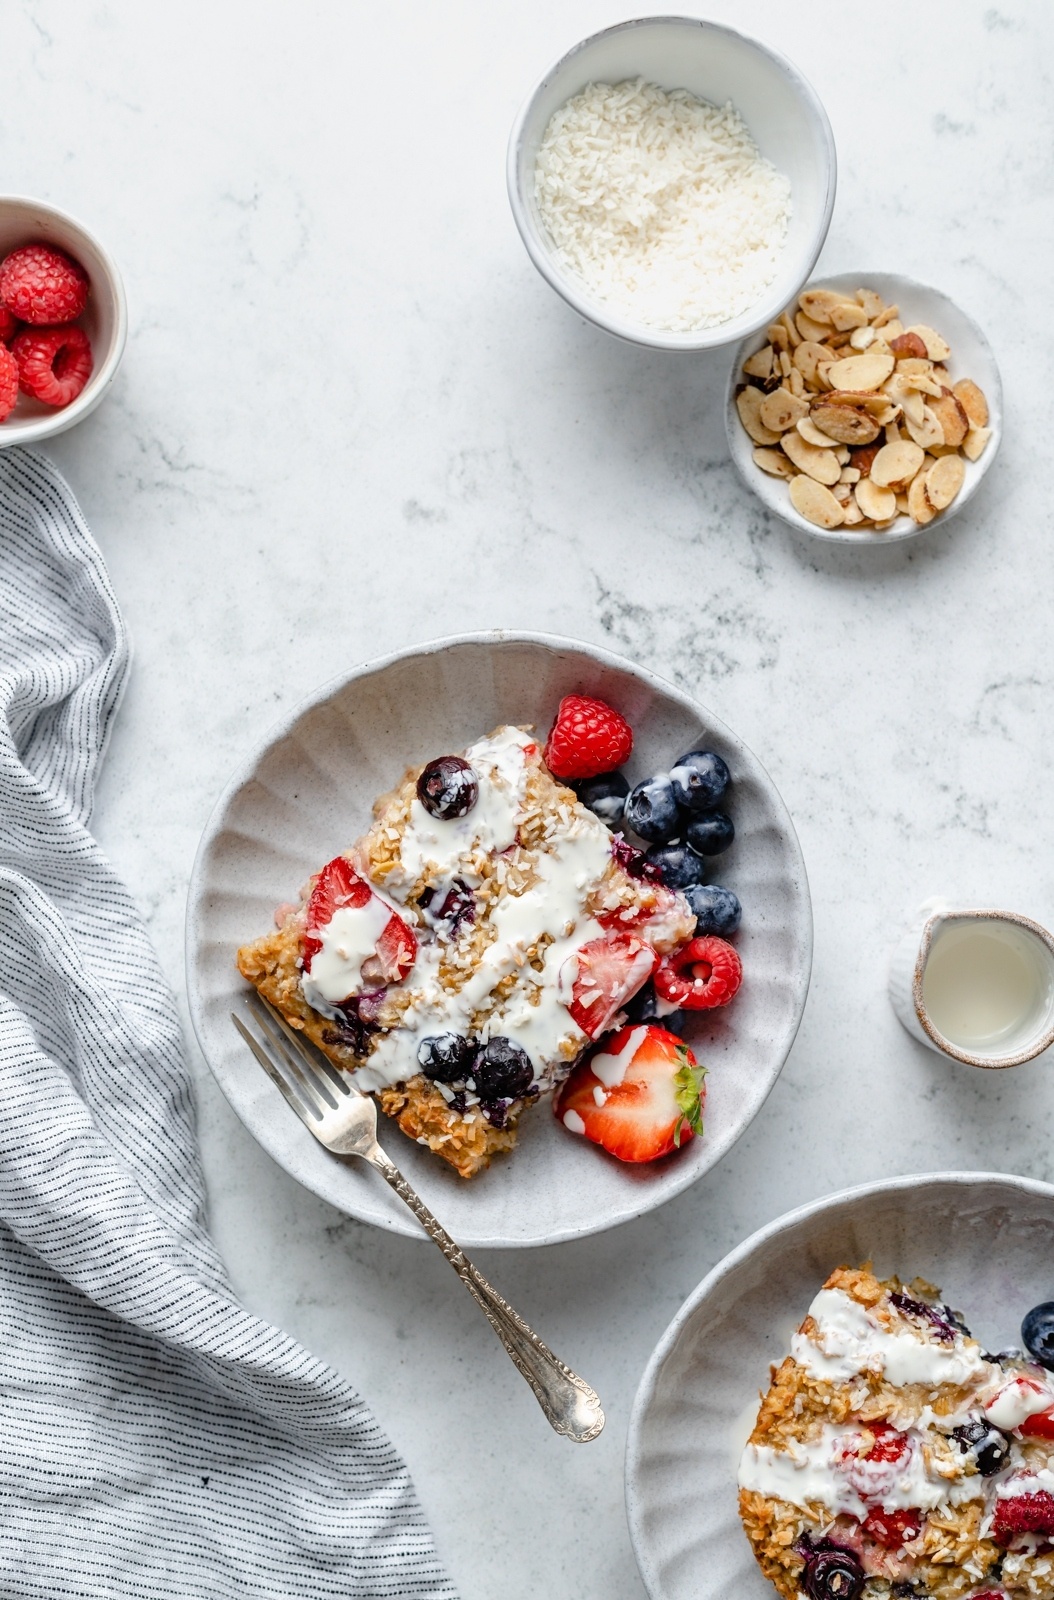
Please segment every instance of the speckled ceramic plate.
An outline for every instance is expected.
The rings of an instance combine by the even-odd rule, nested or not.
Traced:
[[[629,1434],[626,1471],[628,1517],[638,1563],[651,1600],[774,1600],[775,1591],[761,1575],[738,1519],[736,1482],[739,1458],[756,1416],[759,1392],[767,1386],[770,1362],[782,1359],[818,1288],[836,1266],[873,1260],[878,1276],[922,1277],[940,1286],[949,1303],[963,1310],[975,1336],[990,1350],[1018,1343],[1023,1312],[1050,1296],[1050,1250],[1054,1217],[1054,1187],[1024,1178],[996,1174],[944,1173],[900,1178],[839,1193],[773,1221],[726,1257],[687,1300],[652,1354],[637,1394]]]
[[[465,1246],[534,1246],[601,1231],[652,1209],[683,1190],[720,1160],[760,1109],[787,1056],[804,1008],[811,963],[811,912],[804,864],[789,815],[763,767],[729,729],[676,688],[599,649],[545,636],[495,634],[447,639],[368,665],[323,688],[285,718],[247,759],[220,799],[204,834],[193,871],[188,907],[187,962],[191,1012],[201,1048],[234,1109],[265,1149],[295,1178],[351,1216],[416,1237],[417,1225],[373,1171],[327,1154],[296,1119],[234,1032],[229,1013],[247,989],[235,968],[235,947],[269,930],[276,905],[295,896],[308,876],[367,828],[374,798],[392,787],[409,765],[464,746],[503,722],[532,724],[546,732],[561,695],[579,689],[617,704],[635,729],[630,778],[642,777],[699,743],[721,752],[733,772],[736,843],[720,864],[719,877],[740,896],[745,910],[737,942],[745,967],[744,987],[728,1010],[703,1016],[691,1041],[710,1070],[705,1136],[652,1167],[627,1167],[560,1127],[545,1101],[522,1119],[517,1150],[468,1183],[381,1118],[381,1139],[428,1204]]]
[[[735,393],[742,380],[742,362],[766,343],[764,332],[742,341],[732,360],[726,400],[726,430],[730,455],[744,483],[769,509],[798,531],[829,542],[863,545],[880,545],[912,538],[931,529],[939,529],[968,504],[998,453],[1002,430],[1002,393],[999,371],[984,332],[946,294],[900,274],[860,271],[814,280],[807,286],[851,293],[862,286],[875,290],[887,304],[897,304],[905,328],[917,323],[931,326],[947,340],[952,353],[946,365],[954,381],[969,377],[981,387],[988,401],[991,436],[985,450],[976,462],[965,461],[965,480],[959,494],[949,507],[923,528],[904,513],[884,531],[848,528],[822,529],[800,515],[790,501],[787,481],[763,473],[753,462],[754,444],[742,426],[735,404]]]

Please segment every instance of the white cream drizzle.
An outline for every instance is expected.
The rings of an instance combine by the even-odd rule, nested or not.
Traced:
[[[396,896],[407,894],[422,875],[429,871],[440,883],[459,875],[471,884],[480,880],[465,859],[479,850],[488,854],[503,852],[515,842],[517,826],[521,815],[526,783],[525,747],[535,742],[531,733],[509,726],[471,746],[464,756],[476,773],[479,785],[478,799],[466,816],[447,820],[432,817],[416,797],[411,803],[409,823],[400,840],[400,866],[386,877],[386,885]]]
[[[822,1289],[808,1310],[817,1326],[811,1335],[795,1333],[790,1347],[793,1358],[813,1376],[830,1381],[846,1381],[865,1371],[880,1373],[894,1386],[916,1383],[931,1389],[944,1385],[962,1385],[984,1378],[992,1370],[959,1334],[952,1345],[926,1342],[908,1329],[891,1333],[879,1325],[858,1302],[841,1290]]]
[[[1028,1470],[1004,1481],[996,1486],[996,1499],[1010,1498],[1043,1491],[1054,1494],[1054,1471],[1049,1466],[1033,1470]]]
[[[378,941],[393,912],[374,893],[363,906],[338,906],[329,923],[314,933],[322,944],[311,960],[311,970],[302,975],[302,989],[308,1004],[327,1015],[334,1006],[369,987],[379,987],[377,980],[371,986],[364,983],[362,969],[365,961],[376,953]]]
[[[592,1057],[590,1066],[594,1075],[606,1089],[611,1090],[623,1082],[626,1070],[647,1033],[646,1025],[631,1030],[620,1050],[614,1054],[601,1052]]]
[[[925,1512],[985,1497],[985,1480],[976,1475],[951,1480],[930,1472],[918,1436],[912,1432],[910,1453],[901,1461],[893,1463],[869,1463],[846,1453],[846,1443],[859,1437],[859,1429],[825,1424],[820,1435],[808,1444],[796,1443],[786,1450],[748,1444],[741,1459],[738,1480],[740,1488],[801,1507],[819,1504],[833,1516],[845,1514],[863,1520],[875,1506],[887,1511],[915,1508]],[[858,1490],[866,1487],[867,1499]]]
[[[1037,1379],[1023,1377],[1017,1377],[997,1391],[995,1395],[984,1404],[985,1417],[996,1427],[1005,1432],[1010,1432],[1018,1428],[1031,1416],[1054,1406],[1054,1393]]]

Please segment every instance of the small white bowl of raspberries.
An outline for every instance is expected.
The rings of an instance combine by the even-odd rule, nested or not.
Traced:
[[[122,358],[127,334],[127,309],[121,276],[111,256],[79,222],[44,202],[22,197],[0,197],[0,448],[36,442],[68,429],[95,409],[111,383]]]

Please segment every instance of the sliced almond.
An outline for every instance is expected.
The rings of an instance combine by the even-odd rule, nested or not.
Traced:
[[[891,444],[901,441],[903,436],[897,421],[893,420],[888,422],[884,425],[884,431],[887,444]]]
[[[911,439],[924,450],[942,446],[944,442],[943,430],[937,417],[929,406],[923,405],[921,419],[917,422],[905,411],[905,427]]]
[[[862,352],[875,342],[876,335],[873,328],[866,324],[854,329],[850,336],[850,346],[858,352]]]
[[[762,349],[756,352],[743,363],[742,370],[744,374],[765,380],[769,377],[772,371],[774,356],[774,351],[771,344],[766,344]]]
[[[800,515],[815,525],[830,530],[840,526],[844,520],[843,508],[829,489],[807,475],[797,475],[790,484],[789,491],[791,502]]]
[[[885,445],[877,454],[871,466],[870,480],[878,486],[894,489],[906,488],[909,482],[914,478],[923,462],[924,451],[911,440],[898,439]]]
[[[860,288],[855,292],[855,297],[864,309],[868,317],[872,321],[881,315],[885,308],[884,303],[876,292],[870,289]]]
[[[906,385],[920,393],[926,394],[936,398],[943,392],[943,385],[934,378],[931,364],[925,364],[930,370],[922,372],[901,371],[901,367],[910,363],[898,363],[898,374],[903,378]]]
[[[882,311],[872,318],[872,325],[877,328],[888,326],[889,322],[899,317],[899,307],[896,305],[889,305],[883,307]]]
[[[781,450],[767,447],[754,447],[753,460],[760,469],[771,476],[788,479],[796,475],[796,470],[788,458]]]
[[[907,497],[909,515],[918,525],[925,525],[932,521],[935,514],[926,496],[925,483],[927,472],[923,471],[916,475],[909,487]]]
[[[829,449],[833,446],[834,441],[817,427],[810,415],[799,420],[796,425],[797,431],[806,442],[818,448]]]
[[[971,428],[967,434],[961,448],[966,458],[972,462],[978,460],[985,448],[991,435],[991,429],[986,428]]]
[[[847,504],[843,507],[844,515],[844,525],[848,527],[862,524],[865,521],[862,513],[854,498],[850,498]]]
[[[832,308],[830,320],[834,328],[839,331],[844,332],[866,325],[868,321],[867,315],[863,308],[854,301],[848,301]]]
[[[819,341],[824,339],[831,331],[830,327],[815,321],[803,312],[798,312],[794,319],[795,325],[800,335],[802,340]]]
[[[764,397],[758,413],[761,425],[779,434],[794,426],[801,416],[808,415],[809,407],[808,402],[793,395],[788,389],[781,387]]]
[[[843,483],[840,481],[833,486],[831,491],[840,504],[844,507],[851,500],[853,492],[852,486]]]
[[[822,433],[839,443],[859,446],[869,443],[876,438],[879,430],[872,416],[865,410],[835,403],[825,399],[813,404],[810,418]]]
[[[983,428],[987,426],[989,419],[988,405],[983,392],[978,385],[969,379],[961,379],[953,387],[952,392],[961,405],[972,428]]]
[[[897,361],[897,371],[903,375],[910,376],[933,374],[933,364],[928,358],[920,357],[900,357]]]
[[[885,403],[880,409],[873,410],[872,414],[877,425],[881,428],[886,428],[895,423],[901,414],[901,407],[887,399]]]
[[[896,514],[896,498],[892,489],[876,485],[872,478],[864,478],[855,486],[854,495],[857,503],[863,515],[877,522],[887,520]]]
[[[889,397],[883,391],[869,391],[834,389],[822,398],[829,403],[861,407],[875,414],[885,411],[889,405]]]
[[[882,446],[875,443],[870,445],[851,451],[851,466],[860,472],[861,477],[869,476],[872,464]]]
[[[781,321],[768,326],[765,336],[776,349],[786,349],[789,345],[789,337],[786,329]]]
[[[742,423],[749,436],[759,445],[773,445],[779,442],[780,434],[768,428],[760,420],[760,407],[766,397],[763,391],[754,386],[747,386],[740,391],[736,398],[736,405]]]
[[[794,352],[793,359],[794,365],[801,373],[807,384],[814,384],[816,380],[817,366],[821,360],[826,361],[830,359],[830,355],[825,344],[810,340],[799,344]]]
[[[950,354],[950,347],[944,339],[934,330],[927,325],[917,324],[910,327],[905,331],[917,335],[925,347],[925,353],[932,360],[936,362],[944,361]]]
[[[899,492],[895,494],[896,510],[898,515],[903,515],[908,514],[909,510],[907,493]]]
[[[815,385],[823,390],[828,390],[834,387],[833,383],[830,377],[830,373],[833,362],[829,361],[822,361],[817,363]]]
[[[799,470],[821,484],[831,485],[838,481],[840,469],[834,450],[809,444],[795,429],[781,436],[781,447]]]
[[[792,369],[792,359],[788,350],[780,350],[778,357],[778,365],[780,374],[784,377],[788,377]]]
[[[790,372],[786,375],[785,384],[795,396],[802,397],[805,392],[805,384],[801,372],[797,367],[792,365]]]
[[[846,466],[841,469],[839,482],[844,483],[854,484],[860,481],[862,475],[859,469],[853,466]]]
[[[786,329],[789,341],[789,345],[792,349],[799,343],[801,337],[796,327],[793,319],[789,311],[785,310],[781,315],[780,320]]]
[[[926,345],[916,332],[909,330],[889,339],[890,347],[894,354],[899,358],[911,357],[918,359],[923,359],[927,357]]]
[[[832,312],[838,307],[845,304],[849,297],[843,294],[827,289],[806,289],[799,297],[799,309],[814,322],[829,324],[832,320]]]
[[[924,478],[924,490],[927,501],[934,512],[939,512],[947,508],[958,494],[964,481],[965,469],[962,459],[959,455],[950,455],[940,459],[929,469]]]
[[[892,355],[877,354],[870,350],[864,353],[840,359],[832,364],[829,375],[833,386],[840,389],[872,391],[877,389],[893,371],[895,363]]]
[[[964,441],[970,425],[966,411],[951,390],[945,387],[939,397],[934,397],[929,404],[941,427],[943,434],[943,443],[950,448],[957,448]]]

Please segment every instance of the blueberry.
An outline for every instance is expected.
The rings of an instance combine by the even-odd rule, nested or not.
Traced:
[[[730,891],[717,885],[697,883],[688,887],[684,892],[690,908],[697,918],[695,935],[702,936],[711,934],[726,938],[737,931],[741,918],[741,906],[737,897]]]
[[[643,780],[631,791],[625,803],[625,821],[640,837],[651,842],[666,842],[677,834],[681,826],[681,817],[670,775],[661,772]]]
[[[417,796],[428,813],[441,820],[448,820],[465,816],[476,804],[479,792],[478,780],[470,764],[458,756],[444,756],[431,761],[423,770],[417,782]]]
[[[685,828],[684,837],[693,850],[704,856],[716,856],[729,848],[735,837],[734,823],[727,814],[717,811],[695,815]]]
[[[533,1066],[527,1054],[509,1039],[500,1036],[492,1038],[481,1049],[474,1063],[472,1074],[481,1101],[494,1102],[500,1099],[512,1099],[523,1095],[530,1088],[535,1076]]]
[[[687,1013],[677,1009],[661,1010],[669,1004],[660,1000],[655,991],[653,983],[649,980],[627,1003],[624,1008],[630,1022],[634,1024],[653,1024],[676,1034],[682,1034]]]
[[[857,1557],[850,1551],[836,1548],[818,1551],[806,1557],[805,1590],[812,1600],[855,1600],[863,1588],[864,1574]]]
[[[989,1477],[1000,1471],[1008,1459],[1011,1443],[1004,1434],[981,1417],[954,1429],[951,1434],[958,1442],[960,1450],[965,1454],[972,1453],[975,1457],[977,1472],[984,1477]]]
[[[1054,1301],[1039,1304],[1027,1313],[1022,1324],[1021,1333],[1024,1344],[1033,1357],[1044,1366],[1054,1369]]]
[[[452,1032],[423,1039],[418,1046],[417,1059],[423,1073],[431,1079],[446,1083],[462,1082],[472,1074],[477,1047],[471,1040]]]
[[[645,854],[645,861],[658,869],[663,883],[671,889],[683,889],[701,884],[704,870],[704,861],[685,844],[675,843],[653,845]]]
[[[716,808],[731,783],[731,774],[724,760],[713,751],[695,750],[682,755],[671,770],[670,777],[677,802],[690,811],[704,811]]]
[[[629,792],[628,782],[619,771],[576,782],[572,785],[580,802],[593,812],[609,827],[614,828],[622,822],[626,799]]]

